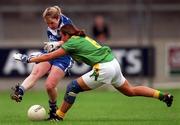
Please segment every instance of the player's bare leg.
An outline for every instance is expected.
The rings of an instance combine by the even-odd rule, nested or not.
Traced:
[[[16,102],[20,102],[22,100],[22,96],[23,96],[25,91],[33,87],[40,78],[46,74],[49,70],[51,66],[48,62],[44,62],[36,64],[35,64],[31,73],[23,82],[20,86],[19,84],[12,88],[13,89],[13,93],[11,95],[11,99],[15,100]]]
[[[54,120],[55,115],[57,108],[57,103],[56,105],[57,99],[57,89],[56,87],[59,82],[65,75],[64,71],[55,66],[52,66],[51,70],[46,81],[46,85],[45,83],[47,94],[48,92],[49,100],[49,108],[50,106],[49,113],[49,118],[46,120]]]
[[[61,105],[57,111],[56,112],[57,117],[59,120],[63,120],[64,117],[67,112],[72,106],[74,102],[76,97],[79,92],[91,90],[84,82],[81,77],[77,79],[77,81],[75,80],[67,86],[66,92],[63,103]]]
[[[171,106],[173,101],[173,97],[172,95],[168,93],[164,93],[160,91],[153,89],[149,87],[143,86],[131,86],[127,80],[126,80],[124,84],[123,85],[119,87],[115,87],[116,89],[122,93],[127,96],[138,96],[151,97],[156,98],[166,103],[169,108]]]

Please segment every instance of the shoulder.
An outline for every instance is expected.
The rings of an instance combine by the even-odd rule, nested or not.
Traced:
[[[61,17],[62,18],[65,20],[70,20],[70,18],[62,14]]]
[[[70,24],[68,23],[72,24],[72,20],[68,17],[64,15],[61,15],[61,19],[64,24],[68,24],[66,23]]]
[[[71,39],[67,39],[69,40],[67,41],[62,45],[65,45],[66,47],[66,45],[70,47],[75,46],[76,46],[76,42],[74,42],[78,40],[77,39],[73,37],[69,38]]]

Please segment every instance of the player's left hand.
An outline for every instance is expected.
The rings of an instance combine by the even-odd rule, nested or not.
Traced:
[[[13,56],[14,59],[18,61],[20,61],[24,63],[29,63],[30,57],[24,54],[19,53],[15,53]]]
[[[59,42],[44,42],[44,46],[45,44],[44,49],[44,51],[45,49],[48,53],[53,51],[57,49],[61,46]]]

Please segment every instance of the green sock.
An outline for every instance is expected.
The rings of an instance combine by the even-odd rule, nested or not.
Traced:
[[[155,90],[153,97],[156,98],[160,99],[161,101],[164,97],[164,93],[158,90]]]
[[[159,95],[159,99],[162,100],[163,100],[164,96],[164,93],[160,91]]]

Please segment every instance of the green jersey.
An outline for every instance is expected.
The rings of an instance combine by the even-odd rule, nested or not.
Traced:
[[[114,55],[112,53],[111,49],[107,46],[103,46],[99,45],[96,41],[88,37],[72,36],[69,40],[62,45],[62,47],[65,51],[69,53],[73,59],[79,62],[83,62],[91,66],[92,66],[98,63],[102,63],[112,61],[114,59]]]

